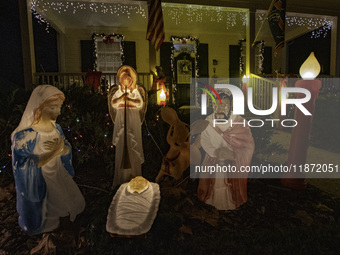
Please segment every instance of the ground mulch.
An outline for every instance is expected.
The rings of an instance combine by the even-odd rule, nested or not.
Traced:
[[[16,197],[13,178],[9,175],[0,177],[0,254],[159,254],[337,254],[340,250],[340,199],[324,192],[309,184],[305,191],[295,191],[282,187],[278,179],[249,179],[248,184],[248,202],[237,210],[231,211],[219,211],[199,201],[196,195],[197,180],[186,179],[182,181],[175,181],[168,177],[161,185],[161,191],[162,197],[157,217],[150,231],[141,238],[113,238],[106,232],[105,227],[108,207],[117,188],[111,189],[112,179],[99,171],[85,171],[76,175],[75,180],[79,185],[87,204],[84,212],[72,223],[62,218],[61,227],[54,232],[35,236],[27,236],[20,229],[17,222],[18,215],[16,211]]]

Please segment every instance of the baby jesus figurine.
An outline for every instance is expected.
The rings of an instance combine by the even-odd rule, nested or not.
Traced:
[[[146,110],[146,97],[145,90],[143,87],[136,84],[137,74],[133,68],[125,65],[118,70],[117,77],[120,85],[111,87],[108,97],[108,106],[111,118],[114,124],[113,137],[112,143],[116,146],[115,161],[115,171],[113,185],[114,186],[121,184],[130,180],[131,178],[142,175],[141,165],[144,161],[142,142],[141,129],[140,127],[144,119]]]

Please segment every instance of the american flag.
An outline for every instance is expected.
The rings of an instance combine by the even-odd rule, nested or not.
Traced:
[[[157,51],[159,49],[165,37],[164,28],[162,9],[160,0],[151,0],[149,8],[148,17],[148,21],[147,34],[146,36],[147,40],[151,41]]]

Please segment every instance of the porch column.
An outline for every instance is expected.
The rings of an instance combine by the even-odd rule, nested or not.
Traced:
[[[66,62],[65,57],[65,34],[61,32],[58,31],[58,51],[59,65],[59,69],[61,73],[65,73],[66,72],[66,68],[65,66]]]
[[[336,43],[336,56],[335,73],[335,77],[340,77],[340,16],[338,16],[337,19],[337,25],[336,23],[337,28]]]
[[[250,73],[255,73],[255,47],[252,47],[255,37],[255,20],[256,22],[255,15],[256,9],[252,8],[248,10],[248,15],[246,29],[246,74],[250,76]]]
[[[24,75],[25,85],[26,90],[33,89],[35,67],[35,61],[34,42],[33,33],[32,18],[30,6],[30,0],[17,0],[19,4],[20,25],[21,31],[22,50],[23,60]]]

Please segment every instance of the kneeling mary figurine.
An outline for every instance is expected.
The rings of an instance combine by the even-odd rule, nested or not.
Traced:
[[[17,210],[19,214],[19,225],[27,234],[32,235],[52,231],[59,227],[59,218],[69,216],[71,221],[74,221],[77,215],[83,211],[85,206],[85,201],[77,185],[73,180],[74,172],[72,164],[72,157],[71,146],[67,141],[59,124],[55,122],[57,118],[60,114],[60,110],[65,98],[64,94],[58,88],[48,85],[42,85],[35,88],[31,95],[19,125],[14,131],[11,136],[12,144],[12,164],[15,181],[17,196]]]

